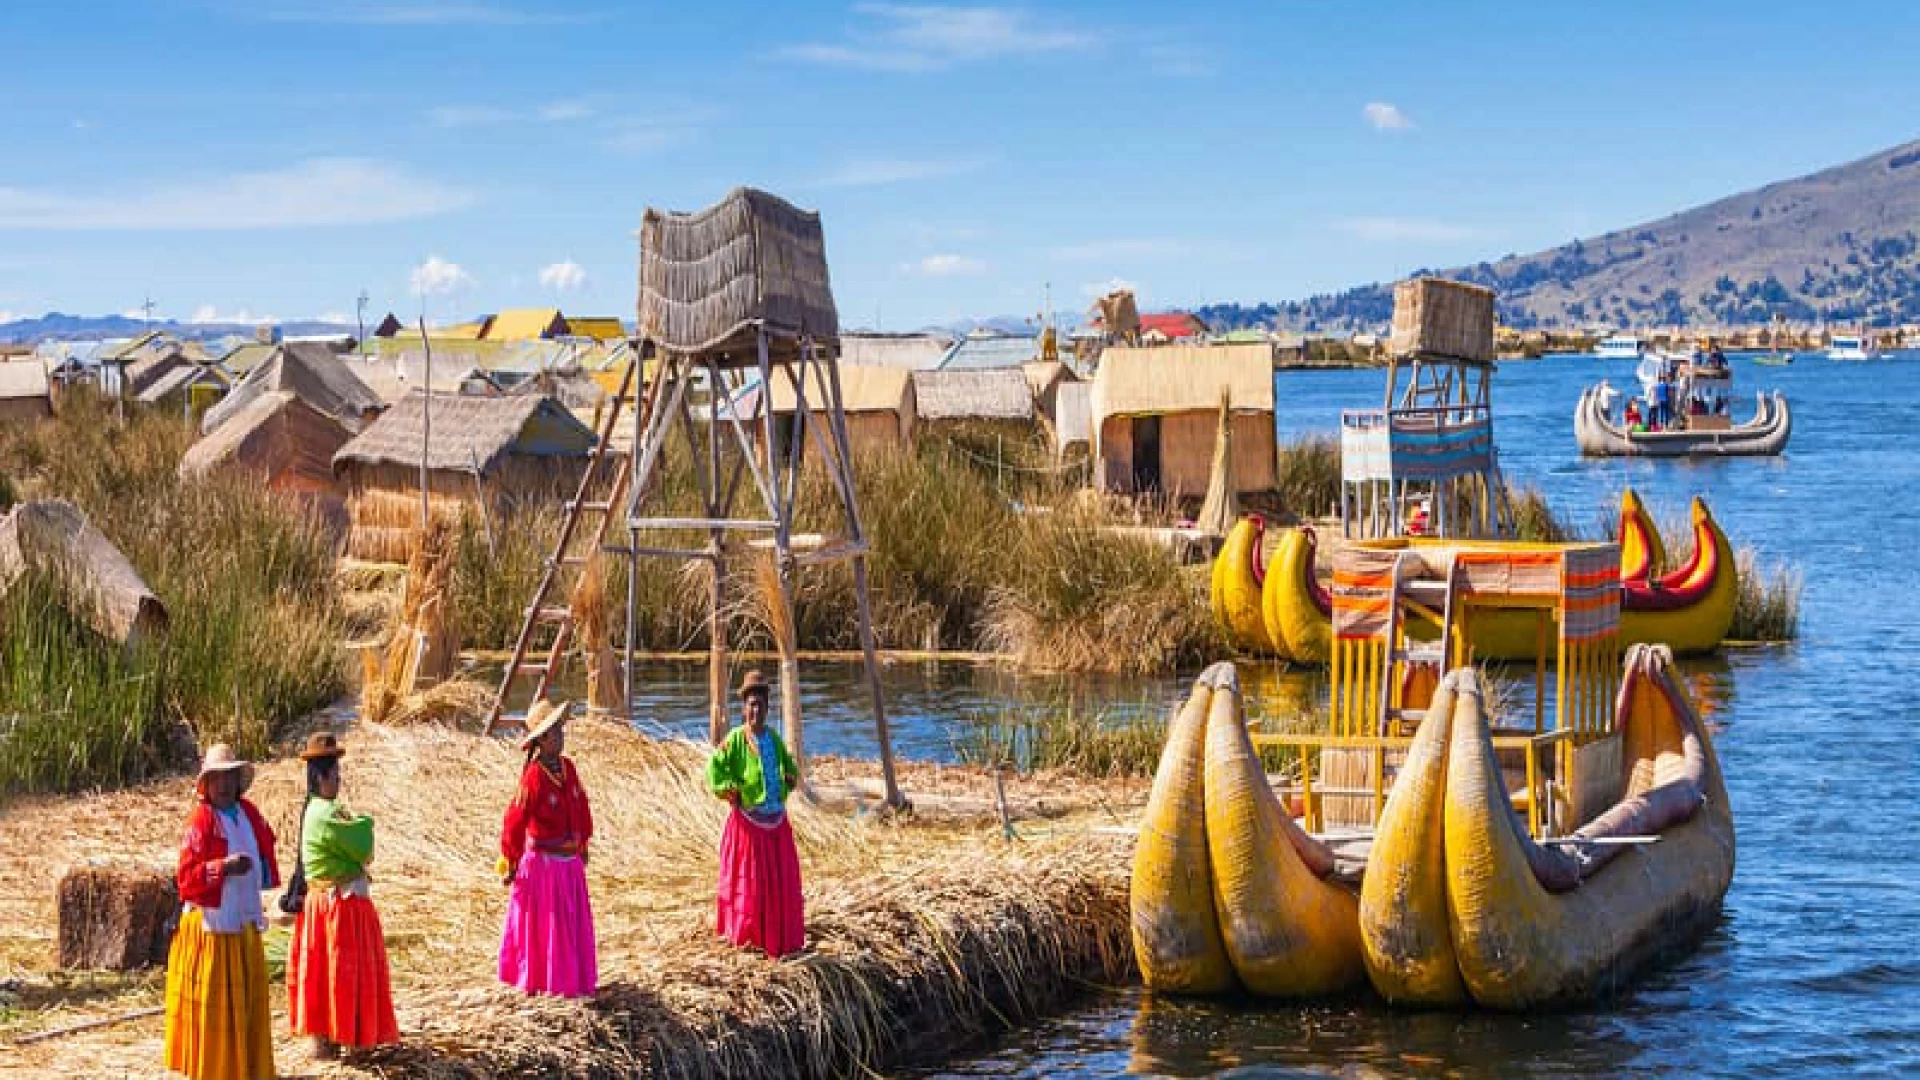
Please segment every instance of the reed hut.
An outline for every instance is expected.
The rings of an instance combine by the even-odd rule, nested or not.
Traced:
[[[288,391],[271,391],[258,396],[219,427],[196,442],[183,457],[178,470],[183,478],[201,477],[227,465],[251,475],[270,490],[310,499],[331,517],[344,509],[344,492],[334,472],[333,458],[354,436],[344,425]]]
[[[420,520],[423,450],[432,514],[450,519],[475,510],[491,522],[525,505],[559,501],[573,495],[597,436],[560,403],[546,396],[481,397],[431,394],[431,415],[427,409],[429,395],[416,391],[393,406],[333,455],[332,468],[345,487],[350,524],[348,556],[378,562],[405,562]]]
[[[848,365],[840,368],[841,393],[850,448],[857,458],[867,451],[896,452],[907,445],[915,434],[918,412],[913,372],[903,367],[860,367]],[[771,396],[776,437],[789,447],[797,410],[797,393],[785,367],[774,370]],[[808,369],[806,393],[807,406],[819,423],[828,399],[816,369]],[[757,415],[757,393],[751,392],[736,404],[742,415]],[[803,456],[815,449],[810,442],[802,447]]]
[[[1084,381],[1061,383],[1056,392],[1053,421],[1053,433],[1056,460],[1063,462],[1090,454],[1092,438],[1091,407],[1092,383]]]
[[[840,360],[843,369],[852,365],[896,367],[912,370],[931,370],[939,367],[956,344],[953,335],[938,333],[848,333],[842,333]]]
[[[213,432],[258,397],[269,392],[289,392],[354,432],[362,429],[370,417],[385,406],[381,398],[356,375],[345,358],[322,343],[292,342],[275,346],[275,352],[257,366],[228,393],[226,398],[208,410],[201,421],[202,433]]]
[[[63,499],[23,502],[0,516],[0,597],[26,574],[36,574],[63,582],[75,615],[89,623],[104,638],[130,648],[167,631],[168,616],[164,606],[123,553],[93,525],[79,508]]]
[[[1266,491],[1275,485],[1273,350],[1268,344],[1108,347],[1092,385],[1090,405],[1095,486],[1118,493],[1200,497],[1207,489],[1223,394],[1230,403],[1233,487],[1236,493]]]
[[[1078,375],[1069,364],[1056,360],[1048,361],[1043,360],[1024,364],[1021,370],[1026,379],[1036,412],[1050,424],[1057,424],[1058,412],[1058,391],[1063,384],[1081,381]]]
[[[1020,441],[1033,437],[1037,426],[1032,394],[1021,367],[1005,367],[984,369],[948,369],[912,372],[912,379],[918,430],[926,434],[953,435],[963,431],[971,435],[996,435]]]
[[[38,360],[21,360],[0,363],[0,425],[51,417],[53,413],[51,386],[46,367]]]

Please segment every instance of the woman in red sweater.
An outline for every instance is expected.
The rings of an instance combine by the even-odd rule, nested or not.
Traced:
[[[528,759],[502,827],[500,870],[511,890],[499,958],[499,979],[528,993],[546,993],[569,997],[591,996],[597,988],[596,942],[584,872],[593,828],[588,801],[572,761],[563,756],[567,702],[547,707],[538,702],[529,714],[530,728],[522,743]]]

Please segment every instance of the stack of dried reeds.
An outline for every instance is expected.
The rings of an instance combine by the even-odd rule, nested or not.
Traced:
[[[595,553],[584,567],[572,593],[571,608],[577,645],[585,666],[588,686],[587,702],[589,714],[617,718],[624,722],[629,719],[629,710],[625,699],[623,670],[614,649],[611,627],[612,611],[607,595],[604,559]]]
[[[93,866],[71,869],[58,883],[59,961],[61,968],[127,970],[163,964],[180,903],[172,876],[162,871],[121,866]]]
[[[1197,529],[1210,536],[1224,537],[1239,517],[1239,503],[1233,477],[1231,395],[1223,393],[1220,401],[1216,438],[1206,495],[1195,523]]]
[[[445,519],[434,518],[424,531],[416,531],[401,607],[383,645],[363,651],[363,718],[376,722],[450,720],[471,713],[466,706],[486,695],[478,687],[457,681],[449,683],[460,653],[450,585],[456,546],[454,530]],[[484,712],[484,703],[471,714]]]

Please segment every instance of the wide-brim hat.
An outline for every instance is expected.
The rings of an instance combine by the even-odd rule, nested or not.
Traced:
[[[321,731],[309,734],[304,748],[298,756],[303,760],[308,761],[323,759],[337,759],[347,752],[332,732]]]
[[[762,673],[757,670],[750,670],[743,677],[736,692],[738,697],[744,699],[754,694],[765,696],[770,694],[770,685]]]
[[[244,794],[251,786],[255,773],[254,766],[238,756],[227,743],[215,743],[207,751],[196,779],[196,792],[204,793],[204,782],[209,775],[218,772],[238,771],[240,775],[240,793]]]
[[[534,742],[549,731],[565,722],[570,708],[570,701],[564,700],[557,702],[538,701],[529,708],[528,717],[528,728],[519,745],[523,749],[531,747]]]

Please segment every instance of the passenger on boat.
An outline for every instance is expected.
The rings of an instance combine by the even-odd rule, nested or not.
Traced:
[[[254,769],[224,743],[209,747],[196,781],[196,804],[189,817],[177,864],[176,882],[184,907],[169,950],[166,976],[164,1054],[166,1068],[197,1080],[269,1080],[276,1076],[266,963],[261,934],[267,928],[261,892],[279,886],[274,833],[256,807],[242,797],[253,781]]]
[[[1664,378],[1655,383],[1651,389],[1653,423],[1656,428],[1663,428],[1669,425],[1672,419],[1672,411],[1670,402],[1672,390],[1670,385]]]
[[[370,901],[367,868],[375,850],[372,818],[350,813],[340,799],[342,747],[331,732],[311,733],[301,757],[306,764],[308,795],[302,817],[295,883],[309,882],[295,922],[287,962],[290,1026],[294,1032],[312,1038],[314,1058],[331,1059],[340,1045],[361,1048],[397,1042],[399,1037],[390,987],[389,964],[380,917]]]
[[[799,861],[785,802],[799,780],[799,768],[778,733],[767,724],[769,685],[759,671],[749,671],[738,689],[744,723],[733,729],[708,760],[709,789],[732,806],[721,840],[717,909],[717,932],[735,946],[756,946],[775,959],[804,947],[804,905]]]
[[[1639,403],[1638,397],[1627,400],[1624,412],[1624,421],[1629,430],[1633,432],[1644,432],[1646,427]]]
[[[498,963],[499,979],[525,992],[572,997],[591,996],[597,988],[597,948],[585,873],[593,827],[589,804],[573,762],[562,754],[568,702],[549,705],[545,713],[530,712],[530,727],[521,744],[528,756],[517,790],[506,812],[502,830],[500,872],[511,890]]]

